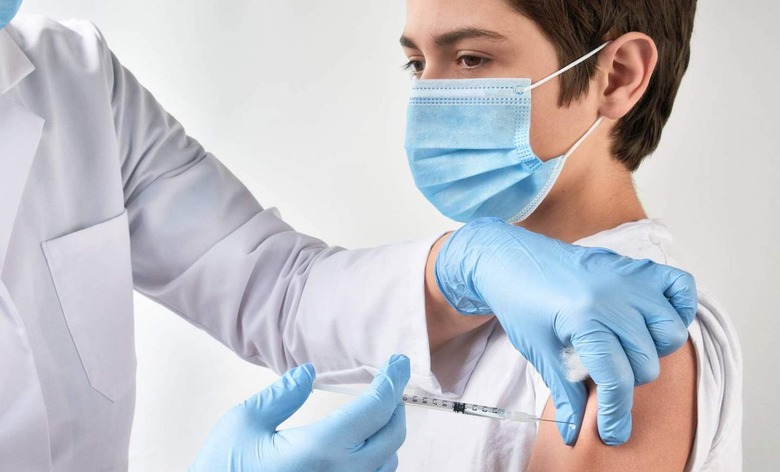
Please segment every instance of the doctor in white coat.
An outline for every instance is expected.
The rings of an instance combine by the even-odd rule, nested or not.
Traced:
[[[393,352],[405,353],[412,359],[411,384],[435,393],[446,390],[433,373],[430,353],[443,343],[484,323],[487,316],[462,316],[458,313],[486,312],[492,306],[506,332],[522,332],[515,346],[540,370],[562,416],[579,424],[585,400],[584,386],[567,382],[558,359],[560,348],[579,338],[587,339],[595,325],[613,337],[592,354],[604,367],[598,386],[612,387],[613,395],[599,400],[607,419],[626,422],[634,383],[650,382],[659,355],[676,350],[685,340],[696,302],[694,282],[687,273],[663,266],[629,260],[606,252],[591,253],[534,235],[536,266],[528,268],[491,263],[492,250],[524,252],[526,232],[504,223],[489,227],[468,225],[457,231],[469,241],[438,254],[446,239],[399,244],[371,250],[346,251],[293,231],[273,209],[264,209],[227,169],[195,142],[116,59],[95,27],[85,22],[62,24],[38,16],[12,20],[22,0],[1,0],[0,5],[0,464],[0,471],[125,471],[135,398],[135,367],[132,291],[136,289],[211,334],[244,359],[280,372],[314,361],[323,381],[366,382]],[[534,300],[535,313],[521,312],[536,291],[527,285],[541,267],[566,260],[572,276],[552,301]],[[221,426],[217,445],[258,433],[236,420]],[[568,313],[572,326],[554,326],[555,312]],[[261,407],[273,409],[278,396],[271,392]],[[396,372],[395,390],[405,384],[404,372]],[[318,454],[310,448],[304,451],[292,448],[288,454]],[[594,296],[612,293],[595,308]],[[351,467],[333,459],[335,471]],[[336,427],[351,431],[349,423]]]

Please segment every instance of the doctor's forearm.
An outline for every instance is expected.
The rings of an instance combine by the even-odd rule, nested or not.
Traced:
[[[434,270],[437,255],[442,246],[452,233],[448,233],[440,238],[432,247],[427,260],[425,278],[425,288],[427,323],[430,349],[431,354],[449,341],[481,326],[490,320],[493,316],[465,316],[459,313],[449,304],[440,291],[436,282]]]

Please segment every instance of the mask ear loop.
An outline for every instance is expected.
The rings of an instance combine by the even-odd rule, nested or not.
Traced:
[[[522,93],[525,93],[534,89],[546,83],[582,63],[598,53],[612,42],[608,41],[589,53],[556,72],[523,89]]]
[[[550,81],[584,62],[600,52],[611,43],[611,41],[607,41],[599,47],[582,57],[556,72],[523,89],[522,93],[528,92]],[[575,143],[563,157],[564,161],[575,152],[586,139],[596,130],[603,120],[603,117],[600,116],[578,141]]]
[[[574,153],[580,146],[598,127],[601,123],[605,117],[600,116],[591,126],[580,139],[576,142],[574,144],[566,153],[563,157],[564,161]]]

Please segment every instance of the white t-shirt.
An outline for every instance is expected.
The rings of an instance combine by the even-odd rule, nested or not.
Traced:
[[[694,445],[686,471],[740,471],[742,466],[741,428],[742,424],[742,362],[739,341],[726,313],[706,290],[699,286],[699,304],[697,318],[688,330],[697,355],[698,420]],[[401,471],[521,471],[527,466],[537,433],[537,425],[487,419],[407,407],[408,434],[406,442],[399,453]],[[513,347],[499,324],[494,321],[474,332],[453,341],[436,352],[432,360],[433,368],[446,397],[462,401],[540,414],[546,405],[550,393],[536,370]],[[605,247],[627,256],[677,266],[673,256],[671,234],[657,221],[644,220],[623,225],[578,241],[578,245]]]

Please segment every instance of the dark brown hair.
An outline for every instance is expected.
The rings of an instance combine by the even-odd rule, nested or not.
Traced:
[[[562,67],[578,59],[605,42],[630,32],[641,32],[651,37],[657,45],[659,57],[657,65],[646,92],[634,108],[616,124],[613,136],[612,154],[632,172],[638,168],[642,160],[657,148],[664,127],[671,113],[676,95],[690,59],[690,45],[697,0],[507,0],[512,7],[538,24],[543,32],[554,44]],[[596,72],[596,57],[561,75],[560,106],[567,106],[587,92],[590,80]]]

